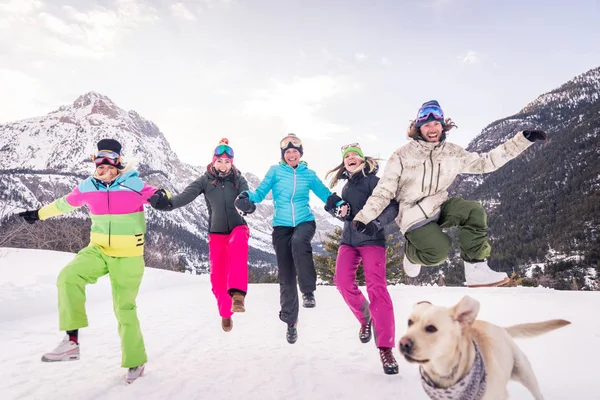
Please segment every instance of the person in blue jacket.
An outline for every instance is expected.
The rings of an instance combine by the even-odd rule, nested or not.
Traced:
[[[311,244],[316,228],[315,219],[309,203],[310,190],[325,203],[332,193],[312,170],[307,167],[307,163],[300,160],[303,155],[302,141],[294,134],[289,134],[280,141],[281,161],[276,165],[271,166],[266,175],[255,191],[247,191],[240,193],[234,204],[239,211],[244,213],[252,210],[255,203],[260,203],[272,190],[274,213],[272,222],[273,228],[272,239],[277,261],[280,286],[280,297],[281,309],[278,317],[287,324],[286,338],[289,343],[295,343],[297,339],[297,324],[299,309],[298,293],[296,285],[296,278],[303,298],[303,307],[312,308],[316,306],[314,294],[317,277],[314,264]]]

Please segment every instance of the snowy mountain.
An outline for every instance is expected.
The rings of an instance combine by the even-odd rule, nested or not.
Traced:
[[[109,98],[94,91],[79,96],[71,105],[63,106],[47,115],[0,125],[0,207],[4,202],[4,209],[15,210],[37,208],[67,193],[82,179],[88,176],[92,170],[91,156],[96,150],[95,145],[99,139],[110,137],[122,142],[126,161],[135,159],[142,178],[151,185],[167,189],[174,193],[179,193],[194,179],[204,173],[206,166],[193,166],[181,162],[156,124],[144,118],[134,111],[124,111]],[[148,208],[148,231],[147,249],[149,253],[184,255],[188,264],[204,264],[207,256],[206,229],[208,218],[205,201],[202,196],[188,206],[169,213],[162,213]],[[255,265],[273,265],[275,260],[270,237],[271,227],[272,204],[268,201],[258,205],[256,212],[247,218],[252,231],[250,242],[250,262]],[[335,220],[323,211],[316,209],[319,234],[315,235],[315,245],[320,237],[320,233],[330,231]],[[252,189],[261,181],[257,176],[246,171],[245,175]],[[86,212],[73,213],[75,217],[86,218]],[[314,207],[323,209],[321,204]]]
[[[279,288],[277,284],[249,285],[245,314],[235,314],[232,332],[223,332],[208,277],[147,269],[138,296],[137,309],[149,359],[144,376],[129,386],[123,382],[124,369],[120,368],[120,346],[112,304],[110,282],[106,276],[87,288],[87,309],[90,326],[80,331],[81,360],[61,363],[41,363],[40,356],[55,347],[63,337],[58,330],[56,278],[62,267],[72,259],[73,253],[0,248],[0,398],[4,400],[23,399],[170,399],[327,400],[331,399],[364,400],[429,399],[421,387],[418,367],[399,357],[397,348],[393,350],[399,365],[399,375],[384,375],[375,343],[362,344],[358,339],[359,325],[335,287],[319,287],[316,292],[317,308],[300,310],[297,344],[291,345],[285,341],[285,326],[277,317]],[[594,361],[600,357],[600,321],[595,316],[600,293],[566,292],[537,288],[483,288],[479,289],[403,286],[388,287],[395,308],[396,344],[406,329],[406,320],[414,304],[423,300],[446,306],[455,305],[464,294],[476,298],[481,304],[479,318],[502,326],[559,318],[570,320],[572,325],[536,338],[516,340],[529,359],[546,400],[597,399],[600,388]],[[523,400],[533,398],[519,383],[512,382],[507,386],[510,400]]]
[[[490,264],[508,272],[524,273],[526,266],[541,263],[546,269],[537,271],[538,278],[545,280],[547,285],[564,289],[595,289],[600,264],[600,66],[578,76],[558,88],[540,96],[514,115],[491,123],[467,147],[468,151],[486,152],[514,135],[517,131],[536,128],[546,130],[550,139],[544,143],[537,142],[520,156],[497,171],[486,175],[462,175],[451,189],[451,195],[482,201],[487,210],[493,249]]]

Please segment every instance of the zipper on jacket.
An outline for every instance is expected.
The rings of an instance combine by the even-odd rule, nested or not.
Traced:
[[[231,232],[229,225],[228,215],[226,199],[224,187],[225,187],[225,181],[222,181],[222,186],[223,201],[225,206],[225,210],[226,222],[228,232]],[[210,227],[209,228],[210,230]]]
[[[422,192],[424,192],[424,186],[426,171],[426,161],[424,161],[423,164],[423,170],[422,187]]]
[[[106,185],[107,191],[108,213],[109,216],[110,214],[110,188],[108,182]],[[111,240],[111,225],[110,216],[109,219],[109,223],[108,240],[108,244],[110,248]]]
[[[430,159],[432,168],[431,171],[431,175],[429,189],[428,195],[430,195],[433,184],[433,180],[434,170],[435,170],[432,156],[433,152],[433,149],[430,153]]]
[[[296,226],[295,219],[294,202],[293,204],[296,188],[296,169],[293,170],[294,174],[293,185],[293,190],[290,202],[291,202],[292,216],[292,224],[294,227]]]
[[[436,186],[435,192],[437,192],[439,186],[439,182],[441,170],[441,163],[438,163],[438,173],[437,177]]]

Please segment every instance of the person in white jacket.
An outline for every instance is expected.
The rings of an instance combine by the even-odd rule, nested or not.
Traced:
[[[481,174],[495,171],[520,154],[537,140],[547,140],[547,134],[540,130],[527,130],[519,132],[513,137],[489,152],[480,154],[467,151],[463,148],[445,140],[447,132],[456,126],[450,119],[446,119],[438,101],[432,100],[423,104],[409,127],[408,134],[410,142],[396,150],[387,162],[383,176],[365,205],[355,217],[352,225],[360,232],[382,212],[393,198],[399,202],[399,212],[396,220],[406,240],[404,263],[404,270],[408,276],[414,277],[419,274],[422,266],[437,266],[448,258],[451,245],[451,239],[443,232],[444,228],[459,227],[460,253],[464,263],[466,285],[470,287],[499,286],[510,281],[506,273],[491,270],[486,262],[492,249],[488,241],[487,215],[480,203],[459,198],[449,198],[447,190],[460,173]]]

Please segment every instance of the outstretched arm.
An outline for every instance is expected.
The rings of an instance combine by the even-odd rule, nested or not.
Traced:
[[[367,224],[375,219],[383,212],[385,208],[389,206],[391,201],[395,199],[398,188],[400,178],[402,174],[403,168],[401,160],[398,154],[394,152],[387,163],[383,175],[367,201],[360,212],[355,216],[354,220],[362,223]]]
[[[202,176],[192,182],[185,188],[183,192],[177,195],[170,198],[171,209],[175,209],[186,205],[190,203],[200,195],[205,192],[206,179]]]
[[[254,203],[258,203],[262,202],[271,189],[275,181],[275,175],[277,166],[272,166],[268,171],[264,178],[255,191],[247,191],[248,197],[249,200]]]
[[[328,198],[332,193],[327,187],[315,173],[311,181],[310,188],[313,192],[318,197],[325,203],[327,203]]]
[[[69,213],[82,206],[86,203],[84,196],[80,191],[79,186],[75,188],[68,194],[41,208],[38,212],[39,219],[44,220],[52,217]]]
[[[463,156],[462,173],[481,174],[492,172],[503,166],[509,161],[515,158],[519,155],[537,140],[546,140],[546,133],[542,131],[524,131],[518,133],[512,138],[501,144],[487,153],[476,153],[464,151]]]

